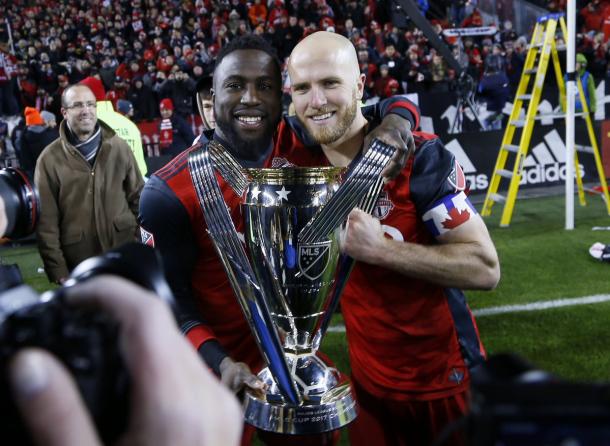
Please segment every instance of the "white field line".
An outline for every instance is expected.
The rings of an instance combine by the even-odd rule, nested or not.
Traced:
[[[534,302],[525,304],[492,307],[471,311],[475,317],[481,317],[501,314],[545,310],[553,308],[600,303],[606,302],[610,301],[610,295],[605,294],[573,298],[567,298],[545,301]],[[345,332],[344,324],[328,327],[328,332]]]

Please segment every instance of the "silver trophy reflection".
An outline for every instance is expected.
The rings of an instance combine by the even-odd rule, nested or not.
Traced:
[[[344,176],[339,168],[304,168],[248,169],[245,174],[238,165],[219,144],[213,142],[189,156],[189,168],[211,237],[267,365],[257,376],[269,386],[264,396],[246,392],[244,405],[246,421],[260,429],[286,434],[312,434],[337,429],[346,425],[356,417],[356,405],[346,378],[320,356],[318,350],[354,261],[339,253],[339,231],[349,212],[356,206],[371,212],[382,185],[380,173],[394,152],[394,148],[375,140],[365,155],[352,165]],[[215,168],[242,198],[242,211],[245,221],[245,248],[235,229],[215,176]]]

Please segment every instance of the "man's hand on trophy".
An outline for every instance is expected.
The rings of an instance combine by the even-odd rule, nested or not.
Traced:
[[[340,237],[340,246],[342,253],[346,254],[356,260],[377,265],[383,256],[384,250],[385,236],[379,220],[373,217],[369,214],[359,209],[355,208],[349,215],[346,225],[342,229]]]
[[[382,177],[387,181],[394,179],[400,172],[405,165],[409,157],[415,151],[415,145],[410,122],[396,114],[389,113],[378,126],[365,136],[363,146],[366,153],[374,139],[376,138],[387,144],[397,148],[396,152],[382,172]]]
[[[263,396],[267,387],[265,383],[258,379],[258,377],[252,373],[248,365],[242,362],[236,362],[227,356],[221,362],[219,366],[221,377],[221,382],[227,386],[232,391],[237,394],[247,387],[249,389],[259,396]]]

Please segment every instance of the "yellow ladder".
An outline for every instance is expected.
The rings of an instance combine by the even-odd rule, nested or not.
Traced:
[[[535,121],[550,116],[537,113],[545,77],[551,58],[554,66],[560,97],[565,97],[565,84],[561,71],[555,36],[559,23],[563,36],[567,36],[567,30],[563,14],[551,14],[539,18],[535,26],[530,46],[527,54],[521,79],[517,89],[514,103],[502,141],[498,156],[481,213],[484,217],[490,215],[494,203],[503,201],[504,207],[499,226],[506,227],[510,224],[526,157],[528,153]],[[576,114],[585,118],[591,146],[575,146],[574,161],[580,205],[586,204],[577,153],[579,151],[593,154],[608,213],[610,214],[610,199],[593,126],[579,76],[577,76],[577,84],[584,112]],[[502,179],[510,179],[507,196],[498,193]],[[518,145],[513,144],[517,127],[522,129]],[[512,170],[506,169],[507,162],[510,154],[514,154]],[[519,119],[525,102],[529,102],[524,120]]]

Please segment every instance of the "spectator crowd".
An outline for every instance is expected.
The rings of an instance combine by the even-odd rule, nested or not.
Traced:
[[[344,1],[330,0],[198,0],[191,2],[173,0],[163,3],[151,0],[105,0],[100,2],[81,0],[16,0],[5,4],[0,33],[0,116],[24,115],[25,106],[53,113],[58,123],[62,119],[60,99],[65,88],[90,76],[97,76],[103,83],[105,97],[113,103],[115,109],[137,122],[161,118],[160,102],[165,99],[171,99],[174,116],[185,119],[196,114],[193,92],[197,81],[212,74],[215,58],[220,48],[236,36],[252,32],[270,41],[284,63],[296,44],[305,36],[318,30],[333,31],[347,36],[356,47],[361,70],[368,76],[364,100],[406,92],[449,91],[456,74],[419,29],[399,15],[391,1],[357,0]],[[525,58],[529,36],[518,36],[510,21],[504,21],[494,36],[475,36],[456,40],[446,39],[460,65],[478,81],[491,66],[506,73],[513,92],[519,80]],[[588,69],[597,80],[605,75],[610,55],[608,40],[610,33],[610,2],[602,0],[580,1],[578,49],[589,60]],[[476,27],[486,24],[474,0],[418,0],[418,5],[440,36],[449,27]],[[551,9],[563,8],[563,3],[550,1],[546,6]],[[290,102],[286,80],[285,107]]]

